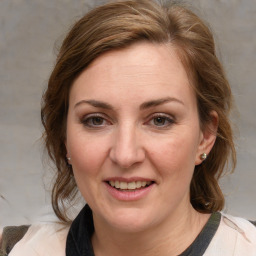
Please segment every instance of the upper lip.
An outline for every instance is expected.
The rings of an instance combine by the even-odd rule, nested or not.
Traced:
[[[106,182],[111,181],[115,181],[128,182],[126,183],[137,181],[144,181],[148,182],[149,181],[153,181],[153,182],[155,181],[149,178],[139,177],[132,177],[128,178],[122,177],[108,177],[110,178],[106,178],[104,181]]]

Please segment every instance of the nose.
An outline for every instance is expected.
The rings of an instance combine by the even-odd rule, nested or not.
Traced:
[[[138,131],[133,127],[127,125],[126,127],[119,127],[121,128],[116,131],[115,136],[113,136],[113,142],[112,146],[110,150],[110,158],[114,163],[118,165],[122,168],[126,169],[136,164],[141,163],[144,161],[145,157],[145,151],[142,145],[142,141],[139,137]]]

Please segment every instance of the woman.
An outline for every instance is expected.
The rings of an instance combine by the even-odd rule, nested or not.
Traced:
[[[197,16],[182,6],[173,4],[163,7],[152,1],[121,1],[99,7],[93,10],[75,24],[64,41],[43,99],[42,120],[45,130],[44,138],[49,155],[56,165],[58,171],[52,194],[53,209],[60,220],[66,224],[54,224],[31,226],[26,234],[14,248],[10,255],[70,255],[198,255],[256,255],[256,228],[246,220],[221,214],[224,204],[224,198],[218,183],[228,161],[235,167],[236,158],[231,126],[228,117],[232,102],[232,94],[221,65],[216,57],[214,42],[211,32]],[[87,204],[72,223],[68,217],[68,207],[76,197],[78,189]]]

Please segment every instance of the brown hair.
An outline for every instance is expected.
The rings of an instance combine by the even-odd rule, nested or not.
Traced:
[[[60,50],[55,67],[50,77],[47,89],[43,96],[42,111],[42,122],[45,128],[44,139],[49,155],[57,167],[57,173],[52,192],[52,205],[57,216],[64,221],[68,220],[65,207],[67,203],[71,203],[77,192],[77,187],[72,172],[72,167],[67,164],[66,157],[65,139],[66,133],[66,120],[68,108],[69,92],[73,82],[86,67],[99,56],[110,50],[123,48],[140,41],[148,41],[154,43],[168,43],[176,48],[182,62],[186,69],[195,90],[197,99],[200,122],[203,128],[211,119],[210,111],[214,110],[218,113],[219,123],[216,142],[206,161],[195,167],[190,189],[191,203],[197,211],[208,213],[220,210],[224,207],[224,198],[217,181],[221,177],[229,158],[234,168],[236,161],[235,150],[230,122],[228,118],[231,106],[232,96],[229,84],[226,78],[222,67],[216,55],[214,42],[212,34],[206,25],[192,12],[182,6],[172,3],[167,6],[162,6],[150,0],[132,1],[120,1],[104,5],[94,9],[79,20],[73,27],[65,39]]]

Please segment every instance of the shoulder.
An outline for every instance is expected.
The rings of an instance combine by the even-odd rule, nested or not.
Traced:
[[[15,245],[13,249],[9,255],[12,256],[31,256],[37,255],[39,256],[44,255],[65,256],[65,249],[67,234],[70,227],[62,224],[52,223],[50,224],[39,224],[30,226],[24,237]]]
[[[29,226],[25,225],[21,225],[23,226],[8,226],[3,228],[5,229],[1,230],[0,241],[0,253],[4,254],[4,255],[9,253],[17,242],[22,239],[22,238],[28,230]]]
[[[241,218],[222,213],[221,221],[218,229],[207,250],[206,251],[205,256],[222,255],[230,255],[241,256],[239,255],[256,256],[256,227],[246,219]]]
[[[231,215],[225,214],[222,213],[223,218],[222,218],[224,223],[228,226],[232,226],[232,224],[235,224],[235,227],[233,226],[234,229],[236,227],[238,228],[240,232],[244,231],[244,232],[250,239],[256,243],[256,225],[246,219],[238,217],[235,217]]]

